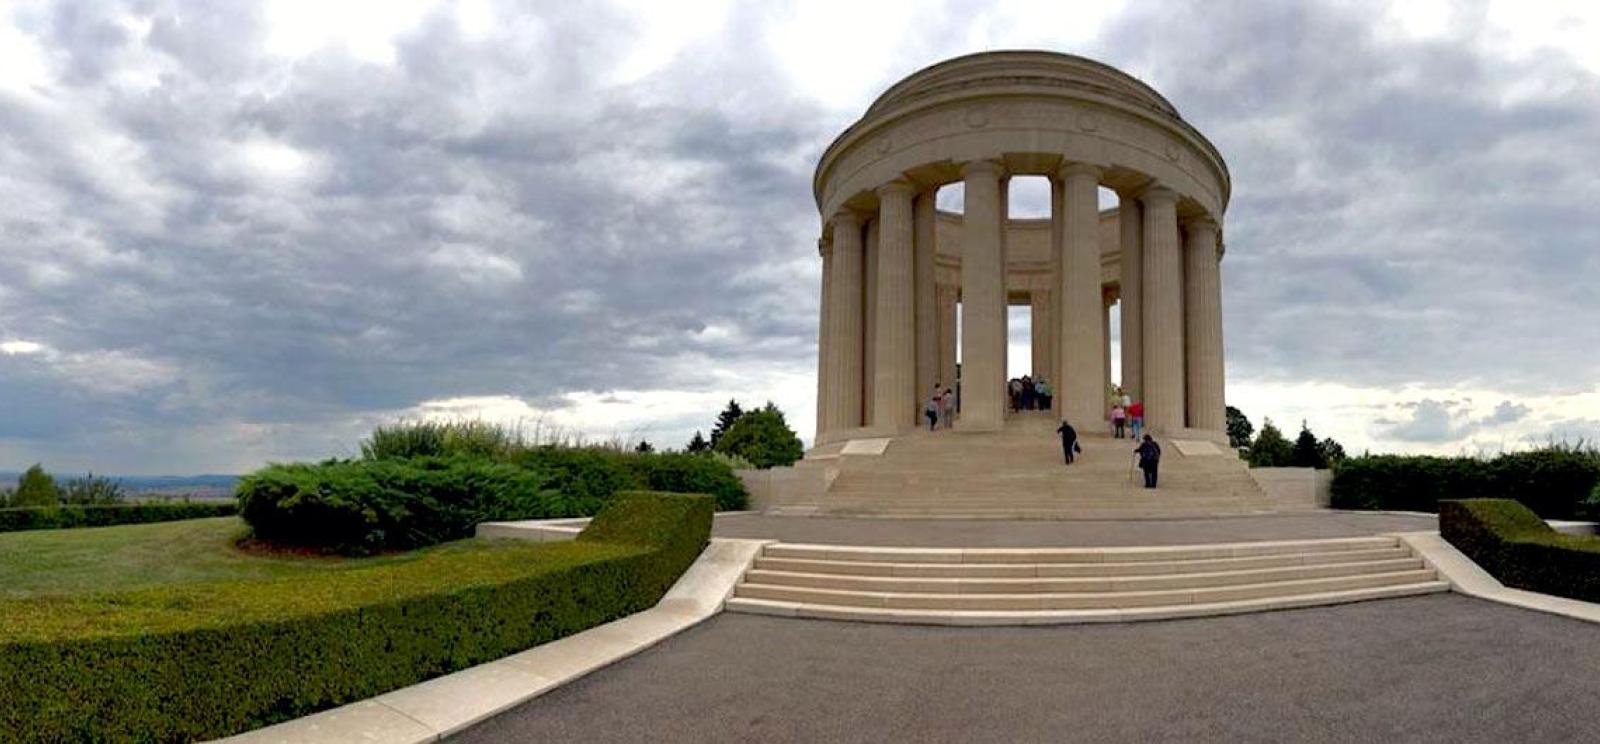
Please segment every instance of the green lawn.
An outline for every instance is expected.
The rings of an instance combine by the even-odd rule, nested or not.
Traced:
[[[0,599],[15,599],[232,579],[270,579],[411,561],[430,551],[417,551],[395,556],[364,558],[271,556],[240,551],[234,544],[248,529],[238,518],[225,517],[138,525],[0,533]],[[461,549],[452,545],[434,550]]]

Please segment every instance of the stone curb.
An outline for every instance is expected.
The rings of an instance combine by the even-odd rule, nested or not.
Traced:
[[[1409,547],[1438,573],[1439,577],[1451,585],[1452,590],[1466,595],[1525,609],[1557,615],[1594,623],[1600,623],[1600,604],[1593,603],[1507,587],[1448,542],[1437,532],[1392,533]]]
[[[714,538],[693,564],[653,608],[506,657],[365,700],[220,740],[232,744],[344,744],[351,741],[378,744],[414,744],[439,741],[598,669],[642,651],[721,612],[739,580],[768,541]],[[578,531],[569,520],[543,520],[518,527],[516,522],[480,526],[479,535],[545,541],[569,538]]]

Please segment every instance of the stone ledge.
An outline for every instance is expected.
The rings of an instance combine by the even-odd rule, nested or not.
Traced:
[[[1453,591],[1487,600],[1522,608],[1600,624],[1600,604],[1593,603],[1507,587],[1435,532],[1412,532],[1393,535],[1407,545],[1451,587]]]
[[[770,540],[714,539],[657,605],[650,609],[512,655],[365,700],[220,740],[234,744],[340,744],[357,741],[378,744],[415,744],[438,741],[598,669],[646,649],[721,612],[740,577]],[[527,522],[480,525],[480,536],[546,540],[570,539],[580,528],[569,523],[579,520],[543,520]]]

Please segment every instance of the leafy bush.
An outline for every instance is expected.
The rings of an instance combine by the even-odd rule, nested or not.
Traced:
[[[12,742],[201,740],[224,736],[366,698],[538,645],[652,606],[694,559],[708,539],[712,503],[705,497],[641,494],[619,497],[576,541],[563,543],[463,542],[422,553],[415,560],[279,580],[193,584],[89,596],[0,600],[0,620],[8,630],[0,644],[0,740]]]
[[[524,447],[523,437],[516,429],[499,424],[478,420],[458,420],[454,421],[403,421],[392,425],[376,427],[369,438],[359,445],[365,459],[382,459],[455,456],[500,457],[508,456]]]
[[[1268,419],[1263,419],[1262,429],[1246,453],[1246,459],[1251,467],[1289,467],[1293,461],[1293,445],[1284,437],[1279,429]]]
[[[42,469],[41,465],[36,463],[25,471],[19,479],[17,488],[13,491],[8,506],[23,507],[51,506],[60,502],[54,479]]]
[[[68,479],[58,490],[60,500],[67,504],[115,504],[124,501],[124,493],[120,482],[88,473],[85,477]]]
[[[1437,511],[1439,502],[1448,499],[1507,498],[1519,501],[1544,518],[1584,517],[1591,513],[1589,496],[1600,482],[1600,454],[1580,448],[1553,446],[1530,451],[1504,454],[1492,459],[1383,455],[1352,458],[1341,463],[1333,475],[1331,501],[1333,508]]]
[[[1600,538],[1568,535],[1555,531],[1524,505],[1510,499],[1475,499],[1440,502],[1440,529],[1443,537],[1507,586],[1588,601],[1600,601]]]
[[[667,453],[646,457],[627,458],[631,465],[642,477],[647,488],[654,491],[707,494],[714,497],[717,511],[738,511],[748,507],[748,493],[740,479],[734,475],[728,464],[712,457],[682,453]]]
[[[70,505],[42,507],[16,507],[0,509],[0,533],[16,531],[88,527],[163,522],[234,515],[239,510],[235,503],[198,503],[178,502],[165,503]]]
[[[242,478],[237,486],[240,514],[260,539],[327,548],[350,554],[420,547],[469,536],[479,521],[547,517],[546,479],[537,472],[503,463],[460,456],[272,465]]]
[[[769,402],[764,408],[750,411],[738,417],[721,437],[714,437],[714,449],[718,452],[742,457],[762,469],[793,464],[804,455],[803,443],[787,424],[782,413]]]
[[[548,518],[590,516],[596,514],[617,492],[649,488],[642,472],[630,466],[630,462],[661,456],[652,454],[626,453],[596,448],[539,447],[519,453],[513,460],[516,464],[547,479],[546,487],[553,493],[546,505]]]

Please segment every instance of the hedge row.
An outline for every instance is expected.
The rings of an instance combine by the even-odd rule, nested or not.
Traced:
[[[239,510],[236,503],[175,502],[171,503],[148,503],[0,508],[0,533],[29,530],[74,528],[162,522],[233,515]]]
[[[1331,506],[1341,509],[1377,509],[1437,512],[1443,499],[1506,498],[1523,503],[1543,518],[1582,518],[1595,510],[1589,499],[1600,479],[1600,453],[1575,449],[1554,447],[1531,451],[1505,454],[1491,459],[1481,458],[1377,455],[1348,459],[1336,468],[1331,486]]]
[[[183,741],[216,738],[345,704],[510,654],[653,606],[709,540],[711,499],[685,495],[631,494],[619,496],[574,543],[461,542],[420,553],[414,560],[272,581],[242,581],[183,585],[94,596],[0,600],[0,624],[8,629],[0,643],[0,742]]]
[[[1529,509],[1515,501],[1502,498],[1442,502],[1439,514],[1441,535],[1449,542],[1507,586],[1593,602],[1600,601],[1600,538],[1569,535],[1555,531]]]
[[[260,539],[325,548],[351,554],[410,549],[470,536],[476,523],[485,521],[593,516],[619,492],[638,490],[714,494],[718,508],[742,508],[746,496],[742,484],[727,466],[709,458],[675,454],[641,456],[593,450],[551,449],[523,452],[511,462],[468,456],[352,460],[269,466],[240,480],[237,490],[242,516]]]

